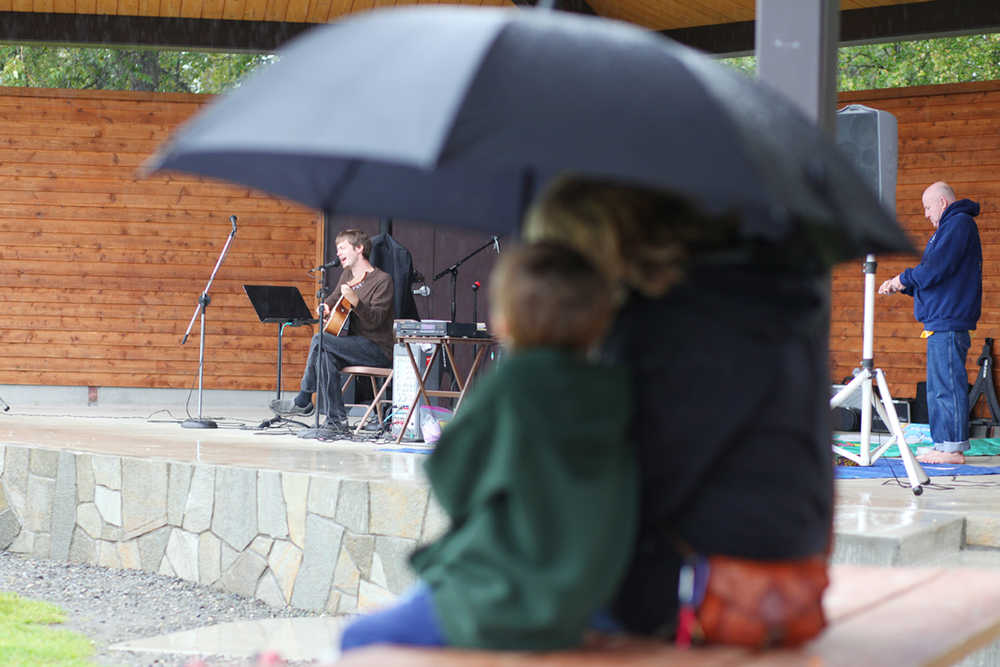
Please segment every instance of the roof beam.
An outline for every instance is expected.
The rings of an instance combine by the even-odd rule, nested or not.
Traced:
[[[308,23],[106,15],[2,11],[0,15],[0,42],[58,43],[100,46],[139,46],[196,50],[270,52],[313,25]],[[1000,2],[973,0],[934,0],[905,4],[841,11],[840,45],[892,41],[961,34],[1000,32]],[[754,53],[754,21],[746,21],[663,31],[666,36],[699,49],[721,55],[748,55]],[[586,0],[556,0],[556,8],[563,11],[594,15],[594,10]],[[512,0],[518,6],[535,6],[538,0]]]
[[[575,13],[587,15],[596,15],[596,13],[586,0],[555,0],[554,9],[571,13]],[[539,5],[539,0],[512,0],[513,4],[528,7]]]
[[[116,46],[173,48],[189,50],[215,50],[229,52],[271,52],[288,40],[314,25],[310,23],[134,16],[29,12],[0,12],[0,42],[55,43],[98,46]]]
[[[314,25],[309,23],[138,16],[0,11],[0,42],[48,43],[99,46],[116,46],[168,48],[233,52],[273,52],[285,42]],[[596,14],[586,0],[556,0],[555,8],[562,11],[592,15]],[[534,6],[538,0],[513,0],[516,5]]]
[[[982,34],[1000,31],[1000,3],[977,0],[936,0],[903,5],[887,6],[841,12],[841,43],[845,45],[867,43],[910,40],[966,34]]]
[[[1000,32],[1000,3],[977,0],[933,0],[931,1],[842,11],[840,15],[840,45],[898,41],[955,35]],[[752,55],[754,48],[754,21],[746,21],[691,28],[661,31],[668,37],[702,50],[721,55]]]

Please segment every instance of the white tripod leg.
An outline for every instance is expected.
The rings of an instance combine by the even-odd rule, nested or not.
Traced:
[[[867,393],[870,397],[871,377],[868,371],[864,369],[830,399],[830,407],[835,408],[844,404],[854,394],[859,390],[864,394],[863,385],[867,385],[868,389]],[[833,445],[834,452],[850,460],[859,465],[870,465],[869,449],[870,445],[870,418],[869,420],[869,441],[865,440],[864,432],[862,432],[862,443],[858,454],[837,445]],[[862,430],[864,429],[864,420],[862,420]]]
[[[884,375],[881,369],[876,369],[875,373],[885,414],[882,420],[889,419],[887,423],[896,439],[901,458],[904,464],[911,487],[915,495],[920,495],[922,491],[922,484],[926,484],[930,480],[906,442]]]
[[[871,450],[871,437],[872,415],[873,400],[872,379],[871,371],[865,368],[863,372],[865,379],[861,386],[862,391],[861,398],[861,439],[859,452],[861,461],[859,465],[864,466],[870,466],[872,463]]]

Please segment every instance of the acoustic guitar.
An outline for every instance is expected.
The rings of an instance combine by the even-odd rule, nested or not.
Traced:
[[[354,307],[351,303],[345,296],[342,296],[331,310],[324,332],[333,334],[337,336],[343,336],[348,334],[349,326],[349,317]],[[356,289],[373,270],[369,270],[364,273],[361,278],[357,279],[353,282],[346,283],[351,289]]]
[[[339,300],[331,309],[328,319],[324,328],[324,332],[339,336],[347,335],[349,327],[349,317],[354,307],[344,295]]]

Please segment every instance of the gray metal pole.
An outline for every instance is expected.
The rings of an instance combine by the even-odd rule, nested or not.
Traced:
[[[759,78],[788,97],[822,128],[832,136],[835,131],[835,115],[837,80],[837,48],[839,37],[839,0],[756,0],[755,51]]]

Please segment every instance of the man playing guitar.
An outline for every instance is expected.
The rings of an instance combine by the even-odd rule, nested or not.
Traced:
[[[393,282],[388,274],[374,267],[369,261],[371,241],[363,231],[348,228],[336,236],[336,249],[343,271],[332,294],[322,305],[324,317],[333,314],[324,334],[314,334],[298,395],[291,399],[277,399],[271,402],[270,408],[279,415],[309,415],[313,413],[312,393],[316,392],[320,409],[326,411],[327,419],[318,436],[322,441],[348,437],[346,411],[340,389],[342,383],[338,370],[346,366],[357,365],[380,367],[391,367],[393,339]],[[322,371],[318,376],[319,335],[323,336],[321,365]],[[347,321],[341,326],[341,316],[347,316]],[[317,380],[322,377],[322,386]]]

